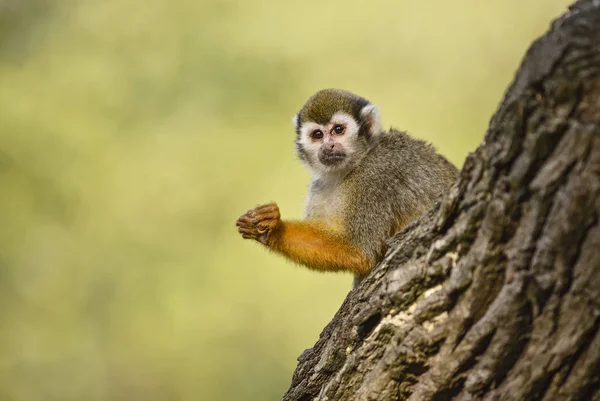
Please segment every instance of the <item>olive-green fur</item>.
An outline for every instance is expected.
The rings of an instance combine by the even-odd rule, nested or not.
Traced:
[[[361,109],[370,103],[367,100],[348,91],[336,89],[324,89],[313,95],[305,104],[298,114],[298,127],[306,122],[311,121],[321,124],[325,124],[329,122],[334,114],[340,111],[344,112],[354,117],[358,120]]]

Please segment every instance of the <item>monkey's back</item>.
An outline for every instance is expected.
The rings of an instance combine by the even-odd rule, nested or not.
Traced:
[[[350,241],[364,251],[375,260],[379,260],[385,250],[386,239],[428,210],[450,186],[456,180],[457,168],[445,158],[437,153],[432,145],[412,137],[408,133],[392,130],[382,133],[378,141],[345,179],[342,185],[346,200],[343,211],[344,221]]]

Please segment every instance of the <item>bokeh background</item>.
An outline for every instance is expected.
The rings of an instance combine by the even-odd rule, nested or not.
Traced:
[[[425,1],[306,0],[302,2],[193,0],[0,0],[0,399],[5,401],[70,400],[277,400],[288,387],[298,354],[312,346],[351,288],[351,276],[308,272],[238,237],[234,224],[237,217],[255,204],[276,200],[286,217],[301,218],[308,175],[295,158],[291,117],[314,91],[327,87],[348,88],[381,106],[384,122],[428,140],[459,166],[482,139],[487,123],[528,46],[568,4],[561,0]]]

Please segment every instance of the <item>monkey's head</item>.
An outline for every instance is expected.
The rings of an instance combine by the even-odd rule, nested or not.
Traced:
[[[331,89],[326,89],[318,92],[311,97],[293,119],[297,134],[296,143],[298,155],[314,172],[321,174],[342,172],[351,168],[365,155],[378,136],[382,131],[378,109],[366,99],[343,90]]]

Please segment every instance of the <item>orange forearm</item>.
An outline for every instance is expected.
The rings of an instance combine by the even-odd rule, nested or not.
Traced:
[[[273,250],[284,255],[294,261],[315,270],[326,271],[351,271],[362,276],[369,272],[375,263],[361,251],[346,242],[330,228],[323,224],[315,221],[281,221],[278,227],[270,235],[267,245]]]

